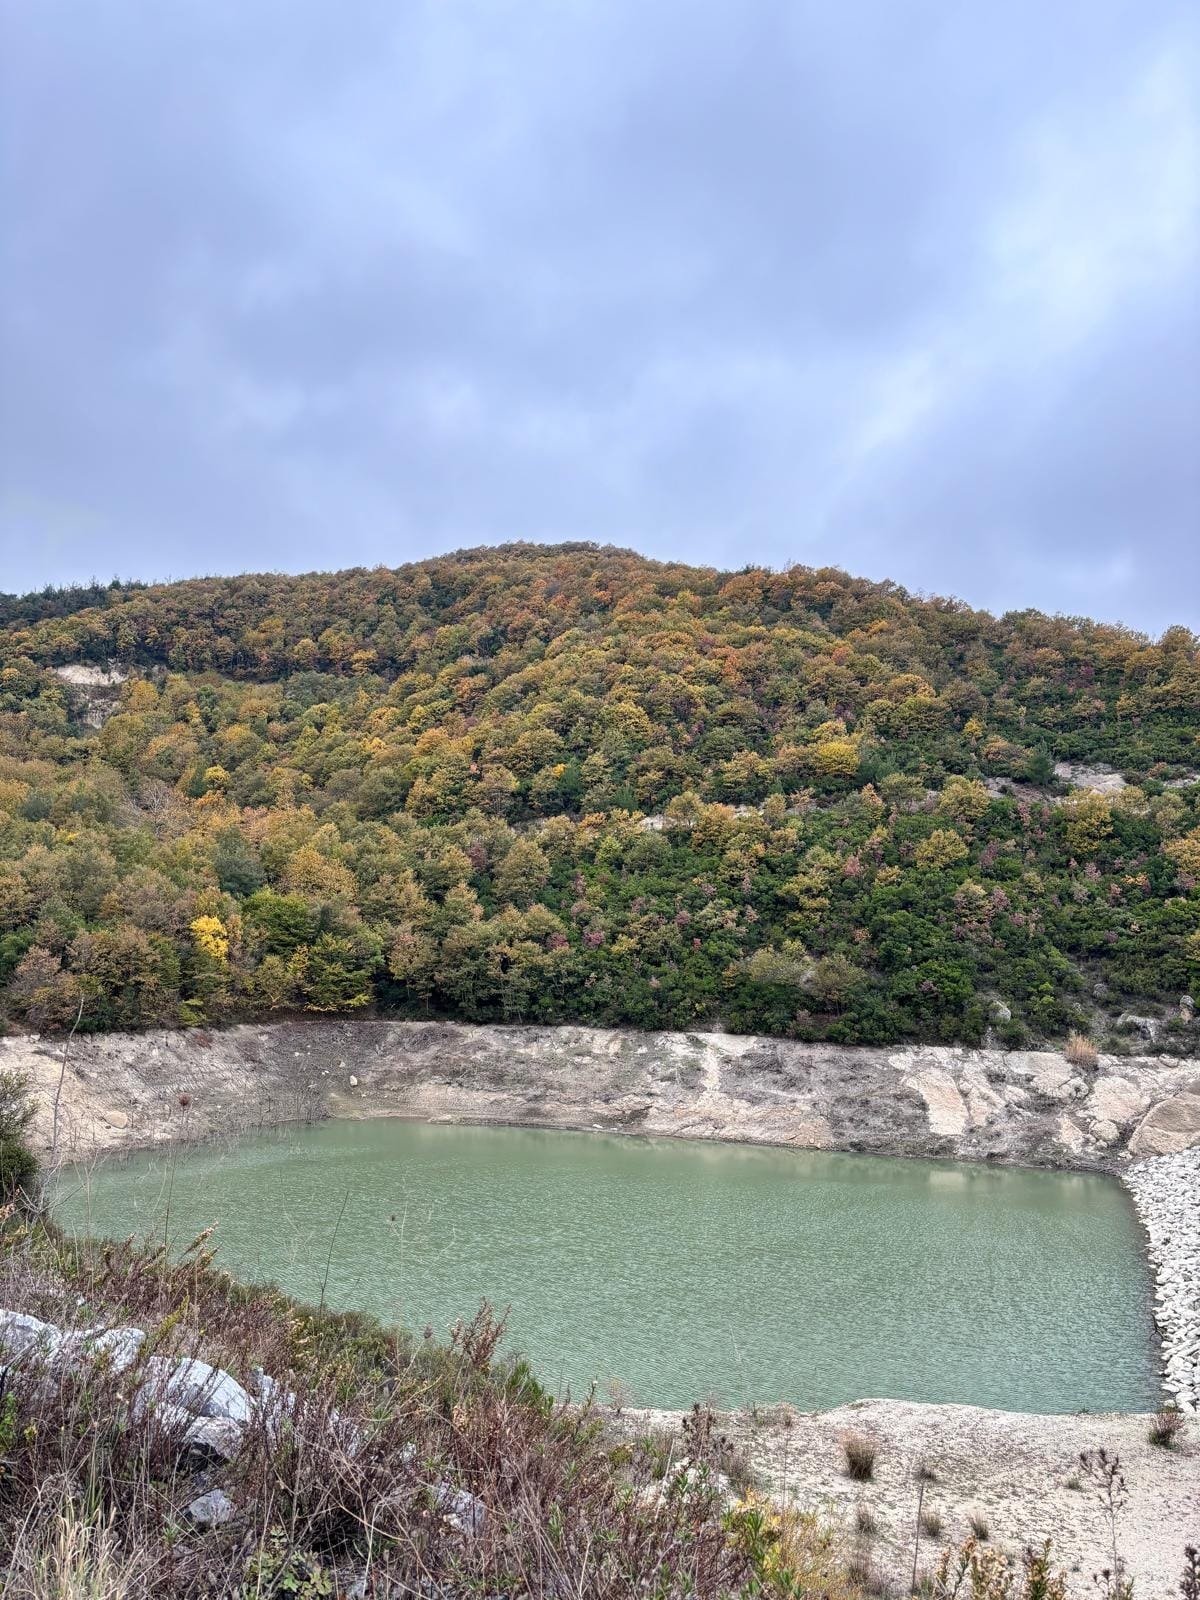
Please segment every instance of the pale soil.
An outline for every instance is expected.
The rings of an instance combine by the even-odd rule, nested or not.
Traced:
[[[941,1516],[945,1528],[936,1540],[922,1534],[922,1569],[932,1565],[946,1546],[969,1537],[972,1512],[986,1517],[991,1545],[1014,1552],[1050,1537],[1073,1597],[1096,1593],[1090,1577],[1111,1562],[1108,1528],[1095,1493],[1080,1473],[1079,1454],[1102,1447],[1119,1455],[1129,1497],[1118,1522],[1118,1548],[1136,1582],[1136,1600],[1177,1600],[1184,1544],[1200,1541],[1200,1423],[1189,1421],[1182,1443],[1172,1452],[1148,1444],[1149,1417],[1136,1415],[1035,1415],[887,1400],[864,1400],[821,1413],[801,1413],[786,1405],[721,1417],[721,1429],[750,1467],[761,1490],[800,1509],[815,1509],[845,1528],[848,1548],[869,1550],[876,1574],[906,1592],[912,1563],[918,1489],[915,1468],[924,1461],[936,1476],[925,1487],[924,1508]],[[871,1435],[879,1444],[873,1482],[856,1484],[846,1476],[841,1441],[849,1431]],[[627,1438],[655,1429],[677,1430],[682,1413],[638,1410],[622,1412],[613,1425]],[[854,1532],[858,1507],[869,1508],[878,1530],[867,1539]]]

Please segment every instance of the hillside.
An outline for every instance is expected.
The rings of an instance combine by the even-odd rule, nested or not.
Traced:
[[[0,599],[0,984],[9,1020],[35,1027],[106,1028],[207,1023],[300,1010],[681,1028],[708,1026],[849,1043],[1058,1039],[1077,1028],[1111,1048],[1197,1049],[1194,1009],[1179,1002],[1200,973],[1200,649],[1190,632],[1173,628],[1156,644],[1121,628],[1024,612],[1000,618],[824,569],[719,573],[584,545],[473,550],[392,570],[91,588]],[[1057,781],[1055,763],[1111,766],[1127,783],[1102,796]]]

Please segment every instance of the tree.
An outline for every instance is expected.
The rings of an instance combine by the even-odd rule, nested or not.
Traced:
[[[957,832],[947,829],[936,829],[916,846],[915,857],[917,864],[925,869],[939,871],[954,865],[966,858],[969,853],[968,847]]]

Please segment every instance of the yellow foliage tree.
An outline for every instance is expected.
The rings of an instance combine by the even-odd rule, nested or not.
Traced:
[[[218,962],[224,963],[227,959],[229,950],[229,940],[225,924],[218,917],[211,915],[199,915],[191,922],[190,928],[198,949]]]

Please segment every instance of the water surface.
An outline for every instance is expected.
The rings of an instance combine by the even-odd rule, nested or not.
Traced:
[[[328,1263],[326,1302],[442,1333],[455,1318],[472,1316],[482,1296],[511,1311],[509,1345],[526,1353],[542,1380],[575,1393],[619,1379],[643,1403],[677,1408],[709,1395],[730,1406],[786,1399],[810,1409],[875,1395],[1036,1411],[1149,1409],[1156,1401],[1150,1282],[1133,1205],[1118,1182],[1091,1175],[551,1131],[430,1125],[385,1120],[328,1122],[191,1150],[142,1154],[67,1177],[57,1204],[63,1224],[112,1236],[168,1234],[178,1247],[215,1223],[220,1262],[239,1276],[272,1281],[310,1301],[319,1298]]]

